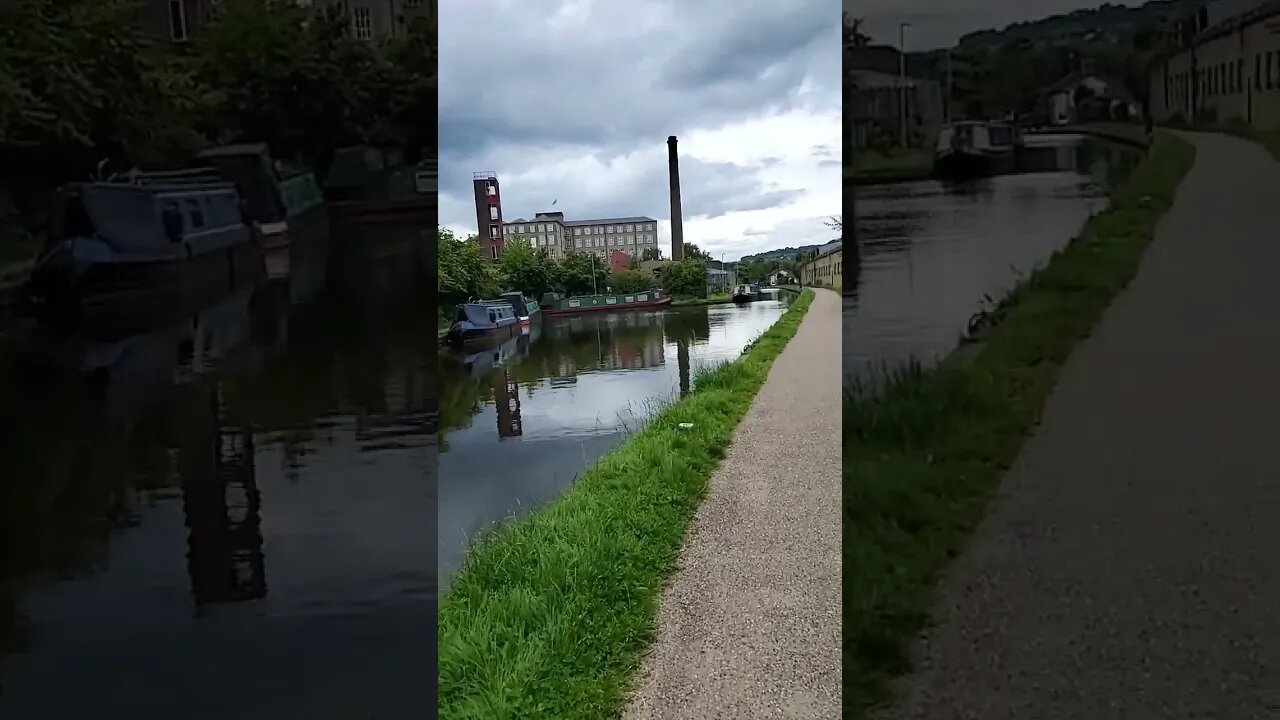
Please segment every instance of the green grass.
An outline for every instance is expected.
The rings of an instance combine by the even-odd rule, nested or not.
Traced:
[[[439,608],[439,717],[443,720],[506,718],[569,720],[618,716],[644,652],[651,643],[659,593],[674,568],[688,525],[702,497],[709,478],[726,451],[735,428],[764,381],[775,358],[794,335],[814,296],[805,291],[781,318],[740,359],[697,375],[692,394],[662,410],[630,439],[583,473],[560,500],[475,542]],[[693,429],[679,429],[681,422],[693,423]]]
[[[1177,187],[1195,159],[1192,145],[1162,131],[1145,161],[1113,196],[1110,209],[1091,219],[1076,239],[1020,287],[971,355],[927,371],[916,364],[887,374],[876,387],[856,387],[847,394],[844,412],[843,660],[845,717],[863,717],[871,707],[888,699],[890,678],[908,670],[908,642],[927,623],[935,580],[981,518],[987,501],[1033,428],[1063,364],[1076,344],[1087,336],[1111,300],[1133,278],[1157,222],[1171,205]]]
[[[731,293],[718,293],[712,294],[705,298],[678,298],[673,300],[672,306],[693,306],[717,304],[728,303],[732,301],[732,297]]]
[[[852,167],[847,173],[851,173],[850,179],[859,184],[918,180],[927,179],[932,171],[933,154],[931,145],[926,147],[897,150],[885,153],[868,150],[859,154]]]
[[[1280,162],[1280,125],[1267,132],[1261,133],[1259,138],[1265,147],[1277,162]]]

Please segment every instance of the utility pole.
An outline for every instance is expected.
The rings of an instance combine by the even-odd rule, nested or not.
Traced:
[[[905,71],[906,65],[905,30],[911,23],[900,23],[899,30],[899,86],[900,142],[903,149],[907,148],[907,99],[906,76]]]

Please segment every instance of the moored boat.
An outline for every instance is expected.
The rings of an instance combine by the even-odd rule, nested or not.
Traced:
[[[747,284],[738,284],[734,289],[732,296],[732,302],[739,304],[743,304],[755,301],[757,293],[752,291],[751,286]]]
[[[213,166],[225,178],[235,184],[242,197],[262,244],[266,247],[277,247],[290,244],[292,236],[305,232],[318,215],[322,216],[323,197],[315,177],[311,171],[303,168],[290,168],[272,160],[264,143],[255,143],[214,148],[200,153],[199,159]]]
[[[399,152],[370,146],[355,146],[338,149],[325,175],[323,190],[331,211],[341,217],[362,221],[394,220],[403,216],[426,212],[436,207],[435,194],[437,183],[437,170],[432,161],[415,164],[402,164]]]
[[[518,334],[520,330],[520,323],[510,303],[505,300],[479,300],[458,304],[455,308],[454,321],[446,335],[446,339],[452,344],[461,345],[504,340]]]
[[[1016,125],[1006,122],[988,122],[966,121],[947,125],[941,130],[935,150],[933,172],[936,177],[947,179],[964,179],[989,176],[1009,172],[1014,169],[1016,153],[1021,144],[1021,133]]]
[[[537,301],[531,298],[526,298],[521,292],[508,292],[501,295],[502,299],[511,305],[521,325],[527,327],[533,322],[541,318],[541,309]]]
[[[648,309],[670,305],[672,301],[671,295],[657,289],[652,289],[647,291],[636,293],[602,294],[564,298],[555,293],[548,293],[542,300],[542,311],[546,316],[567,315],[598,311],[614,311]]]
[[[212,278],[234,284],[237,277],[262,268],[261,252],[251,242],[251,232],[234,185],[226,182],[163,185],[158,183],[96,182],[66,184],[55,194],[54,211],[45,248],[32,270],[28,292],[39,310],[80,310],[87,304],[128,297],[179,284],[187,284]]]

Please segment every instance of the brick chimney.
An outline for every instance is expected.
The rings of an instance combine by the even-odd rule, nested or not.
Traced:
[[[682,216],[676,136],[672,135],[667,140],[669,155],[670,198],[671,208],[671,259],[679,262],[683,257],[683,243]]]

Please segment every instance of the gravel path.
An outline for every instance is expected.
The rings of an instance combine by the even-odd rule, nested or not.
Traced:
[[[1280,426],[1280,283],[1280,167],[1256,144],[1225,136],[1187,134],[1197,147],[1197,160],[1144,258],[1138,277],[1112,304],[1091,336],[1074,351],[1035,431],[990,506],[988,516],[940,586],[934,626],[920,643],[917,672],[902,682],[900,704],[882,717],[947,720],[1018,718],[1088,719],[1209,718],[1244,720],[1280,717],[1280,464],[1272,453]]]
[[[692,521],[676,575],[661,598],[658,636],[638,681],[636,695],[625,716],[633,719],[794,718],[837,718],[840,706],[841,450],[839,390],[841,380],[840,299],[833,291],[819,290],[797,333],[778,357],[753,404],[737,428],[727,455],[711,478],[708,493]]]

